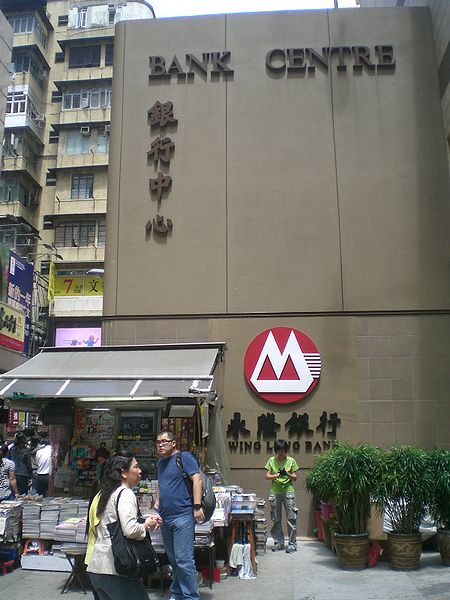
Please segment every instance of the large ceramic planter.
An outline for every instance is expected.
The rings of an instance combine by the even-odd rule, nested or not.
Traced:
[[[442,529],[437,531],[437,542],[442,561],[445,565],[450,566],[450,530],[444,530]]]
[[[369,545],[369,533],[354,535],[335,533],[334,538],[336,553],[341,568],[349,570],[361,570],[367,567]]]
[[[388,533],[388,545],[391,568],[397,570],[415,570],[419,568],[421,552],[422,550],[422,539],[420,533],[412,534]]]

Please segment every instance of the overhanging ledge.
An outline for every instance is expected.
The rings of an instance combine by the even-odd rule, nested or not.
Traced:
[[[111,397],[130,398],[161,397],[165,398],[178,397],[197,397],[208,394],[212,391],[214,369],[218,361],[222,360],[226,345],[222,342],[188,343],[135,346],[110,346],[86,348],[45,348],[37,355],[22,365],[2,375],[0,379],[0,397],[10,399],[28,397],[52,399],[51,398]]]

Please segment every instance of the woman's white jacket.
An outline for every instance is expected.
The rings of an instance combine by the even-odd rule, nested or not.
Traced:
[[[125,486],[121,486],[113,492],[106,505],[105,511],[97,528],[97,537],[92,555],[87,568],[87,571],[92,573],[117,575],[114,565],[111,542],[110,536],[106,525],[117,520],[116,507],[116,499],[121,490],[123,490],[119,500],[118,510],[121,526],[125,537],[140,540],[144,539],[146,534],[144,524],[138,523],[137,516],[138,509],[136,497],[132,490]]]

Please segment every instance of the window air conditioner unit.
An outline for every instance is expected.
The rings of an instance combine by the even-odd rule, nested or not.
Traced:
[[[110,134],[110,127],[111,127],[108,123],[106,126],[105,124],[104,132],[105,130],[105,134]]]
[[[81,126],[80,129],[80,133],[85,136],[91,135],[90,134],[90,127],[88,126]]]

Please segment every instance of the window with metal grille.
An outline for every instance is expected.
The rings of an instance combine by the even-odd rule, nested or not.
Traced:
[[[98,223],[98,230],[97,245],[100,246],[105,246],[106,232],[106,220],[100,220]]]
[[[93,189],[94,175],[85,174],[81,175],[72,175],[71,194],[71,199],[86,199],[93,198]]]
[[[58,247],[67,247],[90,246],[95,244],[95,237],[96,225],[95,221],[83,221],[79,222],[68,222],[58,225],[55,229],[55,245]]]
[[[111,108],[111,95],[112,91],[111,88],[98,88],[87,90],[79,89],[66,92],[63,95],[63,101],[62,110],[84,109],[93,108]]]
[[[100,66],[100,61],[101,45],[93,45],[91,46],[86,46],[74,47],[70,49],[69,64],[69,68],[97,67]]]

